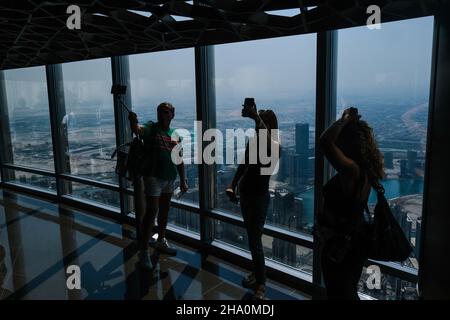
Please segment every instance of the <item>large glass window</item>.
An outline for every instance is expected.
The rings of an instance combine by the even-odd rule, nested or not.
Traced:
[[[313,250],[290,242],[269,236],[263,234],[262,241],[265,257],[272,260],[308,274],[312,275],[313,265]],[[248,250],[248,238],[244,228],[220,221],[215,220],[215,231],[214,235],[215,239],[241,249]]]
[[[200,234],[200,215],[183,209],[172,206],[169,212],[169,221],[168,219],[169,224],[187,231],[194,233],[198,235]]]
[[[4,71],[10,134],[12,146],[12,162],[17,165],[21,165],[29,167],[54,171],[54,166],[50,120],[45,66],[36,67]]]
[[[198,177],[198,168],[194,161],[194,126],[196,118],[195,64],[194,50],[191,48],[182,50],[159,52],[129,56],[132,100],[132,108],[137,114],[140,122],[144,123],[150,120],[157,121],[157,106],[162,102],[171,102],[175,108],[175,117],[170,124],[172,128],[185,130],[179,132],[183,139],[184,159],[186,176],[190,190],[179,199],[175,197],[172,199],[197,204],[199,200]],[[179,227],[181,222],[189,220],[181,219],[174,223]],[[191,228],[186,223],[185,228]]]
[[[99,59],[63,64],[63,72],[65,103],[65,116],[61,125],[67,125],[68,142],[70,161],[70,169],[69,173],[98,181],[117,183],[117,176],[114,171],[114,163],[110,156],[116,147],[115,128],[113,102],[113,98],[110,92],[112,80],[110,59]]]
[[[432,49],[433,17],[422,18],[383,24],[381,29],[370,30],[364,27],[339,30],[338,51],[337,117],[341,116],[343,109],[349,106],[356,106],[362,116],[373,129],[380,149],[384,156],[384,163],[387,175],[386,179],[382,181],[393,212],[414,248],[414,253],[404,264],[409,267],[418,268],[418,258],[420,247],[420,242],[426,144],[428,109]],[[376,197],[373,193],[368,201],[371,206],[376,202]]]
[[[120,200],[119,193],[117,192],[106,189],[90,186],[90,185],[73,182],[71,182],[72,184],[70,195],[86,200],[114,207],[120,207]]]
[[[28,186],[32,186],[39,189],[49,192],[56,193],[56,179],[53,177],[32,173],[27,172],[18,170],[14,170],[6,169],[6,174],[11,177],[15,178],[8,181],[21,185],[20,184]]]
[[[258,109],[271,109],[277,114],[282,148],[279,170],[270,180],[270,205],[267,215],[267,223],[292,231],[310,233],[313,225],[314,179],[314,170],[315,94],[316,68],[316,34],[297,36],[221,45],[215,48],[216,123],[225,140],[227,129],[247,129],[254,128],[254,121],[241,116],[242,105],[245,97],[254,97]],[[224,163],[216,164],[216,188],[215,205],[217,209],[240,215],[240,207],[229,201],[225,193],[226,186],[230,184],[237,167],[236,160],[242,156],[243,149],[237,150],[236,141],[234,151],[237,155],[233,164],[228,163],[225,147],[223,152]]]

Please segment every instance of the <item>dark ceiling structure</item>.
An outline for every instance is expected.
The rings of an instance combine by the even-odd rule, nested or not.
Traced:
[[[309,33],[364,25],[370,15],[366,12],[368,5],[378,5],[381,9],[381,21],[386,22],[435,14],[439,9],[442,0],[202,0],[196,1],[102,0],[45,1],[31,0],[1,0],[0,5],[0,69],[7,69],[131,54],[226,43]],[[67,21],[71,15],[66,9],[71,5],[79,6],[81,13],[81,28],[72,30],[67,27]],[[283,16],[278,10],[297,9],[293,16]]]

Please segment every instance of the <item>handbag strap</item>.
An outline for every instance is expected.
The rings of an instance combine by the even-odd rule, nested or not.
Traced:
[[[377,180],[372,183],[371,182],[372,187],[377,193],[379,195],[383,195],[385,194],[385,190],[381,183]]]
[[[371,186],[376,192],[378,196],[380,196],[384,197],[385,191],[385,190],[381,183],[377,180],[375,181],[371,181]],[[368,201],[366,201],[364,210],[367,214],[369,218],[369,220],[371,223],[373,219],[372,218],[371,213],[368,206]]]

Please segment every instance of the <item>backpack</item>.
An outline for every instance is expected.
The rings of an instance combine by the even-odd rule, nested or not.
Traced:
[[[115,171],[119,176],[132,181],[139,176],[146,176],[151,173],[152,165],[152,155],[150,154],[151,148],[150,146],[144,146],[144,140],[137,136],[132,139],[133,140],[117,147],[111,156],[111,160],[117,155]],[[155,135],[156,130],[154,130],[152,125],[151,136]]]
[[[384,195],[385,191],[381,184],[376,183],[373,187],[377,193],[377,203],[374,210],[374,216],[370,224],[370,230],[368,240],[368,258],[380,261],[394,261],[403,262],[408,258],[413,250],[410,243],[391,211],[389,204]],[[366,203],[366,212],[371,216]]]

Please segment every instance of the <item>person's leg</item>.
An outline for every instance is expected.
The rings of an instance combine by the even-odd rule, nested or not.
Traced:
[[[155,218],[159,210],[160,197],[156,196],[146,196],[146,207],[145,214],[142,220],[142,235],[141,250],[147,250],[150,238],[151,232],[154,226]]]
[[[267,195],[262,197],[256,197],[254,205],[254,219],[251,219],[252,225],[251,229],[252,236],[249,235],[249,242],[252,241],[251,247],[255,273],[256,283],[264,286],[266,281],[265,262],[262,240],[262,235],[266,217],[267,213],[267,210],[270,199]]]
[[[347,295],[348,299],[353,300],[359,300],[358,289],[358,284],[361,277],[362,272],[365,262],[367,258],[363,248],[361,247],[360,243],[356,243],[354,249],[351,253],[351,255],[347,264],[348,276],[348,280],[346,288]]]
[[[329,258],[329,253],[332,245],[333,239],[329,239],[325,244],[322,250],[321,260],[321,264],[323,277],[328,299],[331,300],[344,299],[345,292],[346,276],[346,272],[345,268],[341,263],[337,263]]]
[[[253,267],[255,279],[255,283],[253,286],[255,293],[254,297],[258,299],[264,298],[266,277],[265,272],[265,260],[262,242],[262,234],[268,207],[270,199],[268,195],[266,196],[262,196],[248,197],[241,206],[248,237],[249,247],[252,257]]]
[[[170,203],[171,199],[173,193],[162,193],[159,199],[159,212],[157,220],[158,222],[158,239],[162,239],[165,238],[166,234],[166,230],[168,221],[168,216],[170,207]]]
[[[252,200],[247,197],[243,195],[242,195],[240,200],[240,204],[241,212],[243,219],[245,230],[246,228],[247,238],[249,238],[252,234],[252,233],[250,229],[251,221],[251,217],[253,214],[253,212],[251,212],[251,202]],[[256,282],[254,274],[254,267],[253,270],[247,277],[242,280],[242,286],[246,288],[254,288]],[[253,254],[251,249],[250,248],[250,240],[249,242],[249,246],[250,252],[252,255],[252,266],[253,264]]]
[[[159,200],[158,228],[158,240],[155,245],[155,248],[161,252],[171,255],[176,255],[177,253],[176,249],[170,246],[166,238],[166,231],[170,206],[170,203],[173,192],[173,181],[168,181],[163,191]]]
[[[146,206],[144,215],[140,229],[142,231],[139,255],[139,262],[142,268],[149,271],[152,267],[152,265],[148,251],[148,247],[149,241],[154,224],[155,218],[158,212],[159,208],[159,197],[161,189],[156,179],[152,177],[146,177],[144,180],[144,184],[146,199]]]
[[[337,299],[342,300],[359,300],[358,289],[358,285],[366,257],[356,248],[354,243],[353,243],[350,251],[346,255],[344,259],[339,263],[332,261],[328,256],[329,249],[331,243],[329,242],[324,248],[322,258],[322,269],[327,292],[328,299],[333,300]]]

